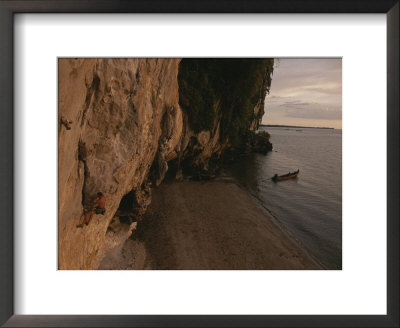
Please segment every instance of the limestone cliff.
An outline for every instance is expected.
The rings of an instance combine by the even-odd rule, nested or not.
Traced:
[[[195,129],[191,124],[190,111],[181,107],[184,89],[179,84],[178,77],[181,59],[89,59],[59,59],[58,77],[59,81],[58,164],[58,197],[59,269],[96,269],[108,249],[116,247],[129,236],[151,200],[151,187],[161,183],[168,172],[175,176],[203,174],[215,166],[225,150],[232,147],[231,136],[221,131],[224,118],[222,110],[226,104],[225,98],[217,93],[209,105],[213,114],[209,129]],[[269,65],[269,70],[263,71],[263,80],[257,85],[258,95],[255,103],[250,103],[254,114],[246,122],[247,130],[255,130],[263,113],[264,98],[269,87],[272,70]],[[80,229],[76,227],[90,197],[100,190],[106,197],[106,211],[104,215],[95,215],[89,225]]]

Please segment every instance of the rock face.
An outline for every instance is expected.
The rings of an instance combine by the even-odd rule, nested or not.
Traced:
[[[58,133],[59,211],[58,215],[59,253],[59,269],[97,269],[104,255],[109,249],[119,246],[131,233],[145,211],[151,200],[151,187],[161,183],[169,171],[174,176],[196,174],[196,168],[201,168],[201,172],[207,171],[229,146],[229,140],[220,136],[220,115],[216,115],[213,130],[193,132],[188,121],[188,116],[179,103],[179,93],[178,74],[180,59],[59,59],[59,117]],[[104,215],[94,215],[89,225],[80,228],[76,227],[91,196],[100,191],[106,196],[106,211]],[[263,112],[263,99],[259,99],[253,113]],[[249,123],[251,129],[258,128],[259,114],[255,119]],[[217,113],[219,105],[217,101],[213,108]],[[264,90],[266,86],[260,86],[260,90]]]

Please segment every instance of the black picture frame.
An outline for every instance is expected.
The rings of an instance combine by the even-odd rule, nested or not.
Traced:
[[[154,327],[160,326],[191,327],[205,326],[262,327],[399,327],[399,154],[399,0],[277,0],[266,1],[256,0],[192,0],[98,0],[86,1],[62,0],[58,1],[50,0],[27,1],[13,0],[0,0],[0,148],[2,152],[0,160],[0,323],[6,327]],[[243,316],[205,315],[153,315],[90,316],[72,315],[14,315],[13,229],[14,185],[13,90],[13,18],[15,13],[385,13],[387,17],[387,243],[387,315],[315,315],[296,315],[292,316],[272,315]]]

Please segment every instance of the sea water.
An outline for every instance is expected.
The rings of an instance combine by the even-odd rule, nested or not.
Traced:
[[[271,213],[288,232],[293,237],[326,269],[342,269],[342,130],[330,129],[267,127],[263,127],[259,129],[268,131],[271,136],[270,140],[273,145],[273,150],[266,155],[253,154],[230,165],[229,170],[249,192],[255,196]],[[297,179],[278,182],[272,182],[271,177],[275,174],[281,175],[298,170],[301,170]]]

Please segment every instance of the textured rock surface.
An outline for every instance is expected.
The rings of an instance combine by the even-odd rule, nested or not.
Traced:
[[[134,190],[136,202],[144,208],[149,197],[148,174],[155,157],[159,157],[158,161],[162,166],[166,156],[170,156],[179,145],[182,132],[182,113],[179,107],[177,77],[179,59],[60,59],[59,64],[59,263],[59,269],[92,269],[98,266],[107,229],[124,195]],[[83,211],[83,205],[87,198],[101,190],[106,196],[106,215],[95,215],[90,224],[79,230],[76,226]],[[61,121],[71,121],[69,131]]]
[[[181,164],[207,171],[211,161],[219,157],[228,144],[220,140],[218,114],[212,131],[202,131],[197,134],[190,130],[187,118],[179,105],[178,82],[177,78],[180,59],[59,59],[59,84],[59,171],[59,269],[97,269],[103,256],[113,248],[117,248],[130,234],[136,224],[128,224],[116,229],[115,225],[118,220],[115,215],[128,215],[139,221],[151,200],[151,186],[162,182],[169,167],[175,168],[174,176],[182,176]],[[106,215],[94,215],[90,224],[80,229],[76,228],[86,203],[99,190],[106,196]],[[263,110],[263,98],[254,109],[256,114]],[[258,128],[258,120],[251,125],[253,129]],[[218,111],[218,104],[214,104],[214,110]]]

